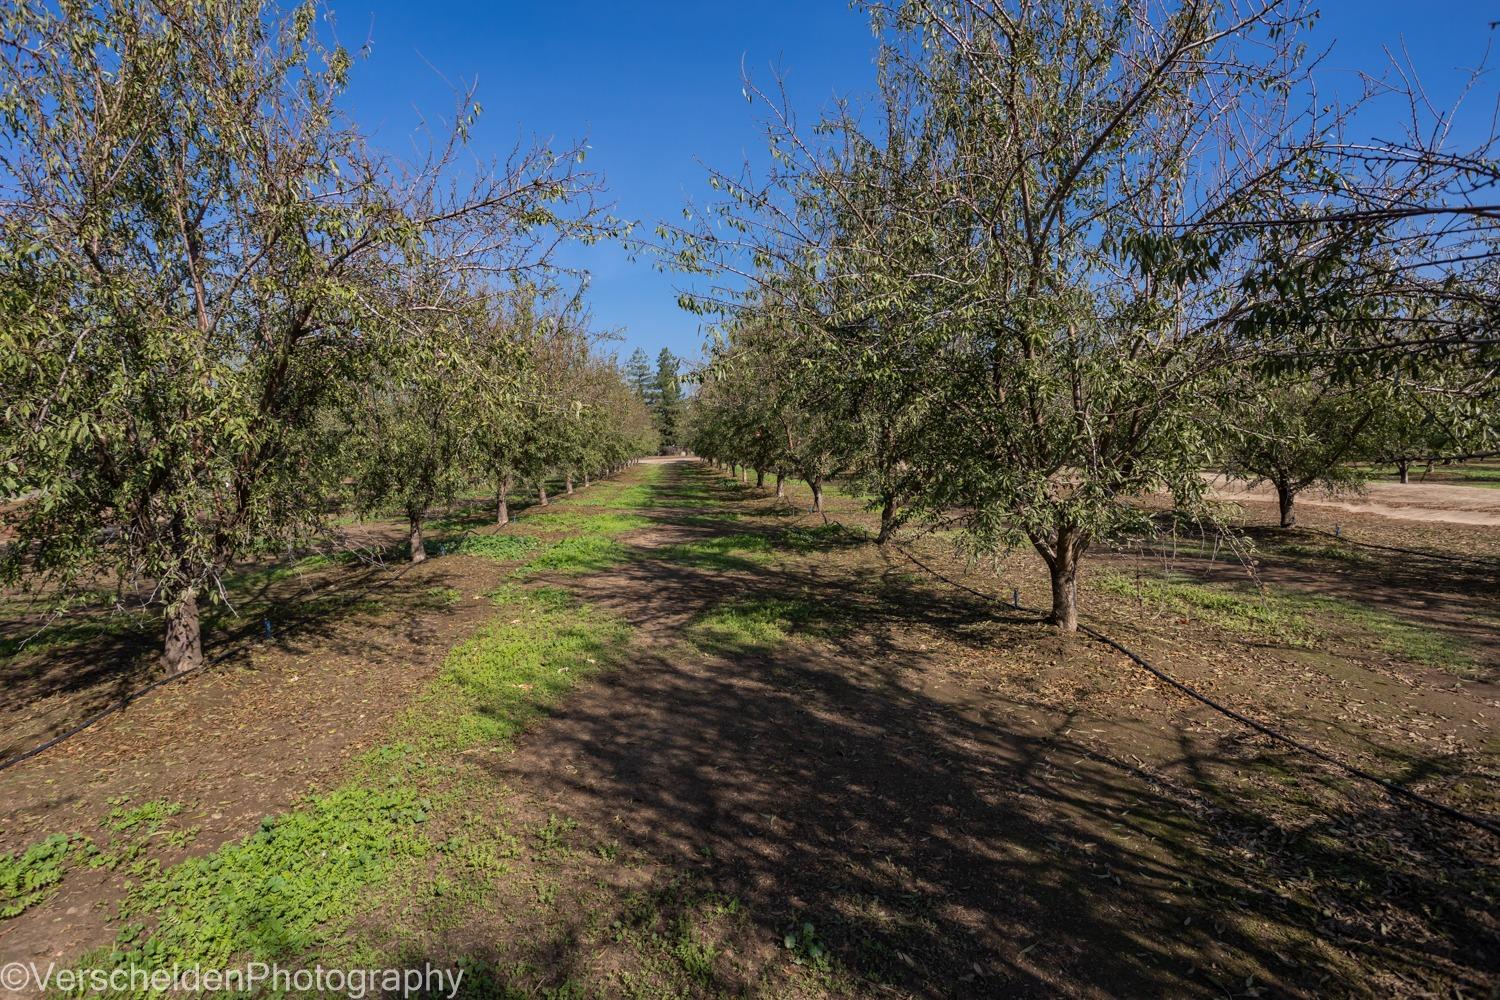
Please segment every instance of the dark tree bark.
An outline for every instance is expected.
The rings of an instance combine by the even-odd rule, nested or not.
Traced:
[[[828,519],[823,504],[823,482],[821,476],[815,476],[806,480],[812,492],[813,500],[813,510],[821,516],[826,525]]]
[[[1294,503],[1296,491],[1291,483],[1278,480],[1275,484],[1277,491],[1281,528],[1289,528],[1295,525],[1295,519]]]
[[[1409,484],[1409,461],[1404,458],[1397,460],[1398,479],[1401,484]]]
[[[894,495],[887,495],[882,506],[880,526],[876,544],[883,546],[887,544],[895,528],[896,512],[896,499]]]
[[[1037,547],[1049,569],[1052,595],[1052,606],[1048,621],[1063,632],[1069,633],[1077,631],[1077,576],[1079,564],[1087,546],[1087,538],[1074,527],[1063,527],[1057,531],[1055,540],[1049,545],[1038,544]]]
[[[763,488],[765,473],[764,469],[758,468],[755,470],[756,478],[755,485],[757,489]]]
[[[427,558],[422,529],[422,517],[421,512],[408,512],[408,517],[410,528],[409,542],[410,552],[410,562],[419,564]]]
[[[511,486],[511,480],[508,476],[502,478],[498,484],[497,491],[497,525],[507,525],[510,519],[508,505],[508,496]]]
[[[180,674],[202,666],[201,623],[196,592],[190,591],[179,599],[167,612],[165,641],[163,651],[163,660],[171,674]]]

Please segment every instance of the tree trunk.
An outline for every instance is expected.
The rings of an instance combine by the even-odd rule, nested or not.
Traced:
[[[739,473],[739,481],[743,483],[748,482],[748,468],[742,466]]]
[[[784,481],[782,474],[778,473],[776,475],[776,481],[775,496],[781,498],[785,496]]]
[[[190,592],[179,598],[177,604],[167,610],[165,640],[163,650],[163,661],[172,675],[184,673],[202,665],[201,623],[196,592]]]
[[[565,495],[572,495],[574,492],[573,476],[569,472],[565,477]]]
[[[511,487],[510,477],[503,477],[498,484],[497,511],[497,525],[502,526],[508,524],[510,518],[508,506],[508,494]]]
[[[888,495],[885,499],[881,513],[880,529],[877,538],[877,545],[883,546],[887,544],[894,530],[895,525],[896,503],[894,495]]]
[[[588,488],[591,484],[591,477],[589,472],[585,471],[583,475],[583,487]]]
[[[1294,506],[1295,492],[1289,483],[1277,482],[1276,486],[1278,498],[1280,518],[1280,527],[1289,528],[1295,526],[1295,517]]]
[[[544,507],[549,505],[549,501],[545,482],[540,482],[538,485],[539,505]]]
[[[1409,462],[1405,459],[1399,459],[1397,463],[1398,477],[1401,484],[1409,484]]]
[[[764,479],[765,473],[763,469],[758,468],[755,470],[756,476],[755,487],[760,490],[764,485]]]
[[[414,563],[424,562],[427,557],[422,530],[422,521],[421,514],[408,512],[408,516],[410,527],[410,561]]]
[[[1077,600],[1076,587],[1078,562],[1076,553],[1067,545],[1060,545],[1055,559],[1049,568],[1051,578],[1052,608],[1049,621],[1061,631],[1070,633],[1077,631]]]
[[[807,482],[812,492],[813,500],[813,510],[821,516],[826,525],[828,519],[823,506],[823,490],[821,477],[815,477],[807,480]]]

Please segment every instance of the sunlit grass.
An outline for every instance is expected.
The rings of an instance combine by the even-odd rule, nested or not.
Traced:
[[[701,568],[727,570],[753,568],[770,561],[774,554],[771,540],[761,535],[741,533],[732,534],[661,547],[652,553],[657,558]]]
[[[766,598],[725,604],[699,616],[686,627],[686,637],[701,649],[722,653],[738,653],[771,649],[795,633],[818,635],[836,634],[841,628],[825,614],[828,606],[803,599]]]
[[[519,559],[535,550],[542,544],[540,540],[531,535],[503,533],[503,534],[469,535],[451,549],[454,553],[479,556],[501,562],[506,562]]]
[[[598,535],[582,535],[562,539],[548,545],[516,570],[516,575],[524,577],[541,573],[553,573],[563,575],[577,575],[603,571],[619,565],[628,559],[628,553],[624,546],[610,538]]]
[[[520,519],[519,524],[529,530],[568,532],[614,536],[649,526],[651,522],[648,518],[635,514],[601,512],[592,513],[570,510],[530,514]]]

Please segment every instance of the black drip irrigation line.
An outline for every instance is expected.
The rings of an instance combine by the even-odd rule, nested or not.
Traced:
[[[1411,555],[1433,560],[1478,567],[1490,573],[1500,574],[1500,561],[1459,556],[1446,555],[1414,549],[1379,544],[1355,540],[1341,534],[1317,528],[1302,528],[1301,530],[1333,538],[1351,545]]]
[[[154,681],[137,690],[126,695],[105,709],[68,730],[22,753],[0,763],[0,773],[37,756],[88,729],[104,719],[122,710],[140,698],[164,686],[190,677],[211,666],[221,662],[230,655],[230,650],[206,660],[198,666]],[[400,578],[415,564],[409,563],[386,584]],[[290,628],[283,628],[282,632],[293,631],[304,622],[293,622]],[[471,528],[464,532],[459,541],[474,533],[475,529]],[[611,476],[595,479],[593,484],[615,478]]]
[[[1500,824],[1462,811],[1345,762],[1317,748],[1286,735],[1213,699],[1166,673],[1129,648],[1100,631],[1085,624],[1079,624],[1078,629],[1089,637],[1122,653],[1138,666],[1189,697],[1235,721],[1273,740],[1323,762],[1353,777],[1376,784],[1392,795],[1428,808],[1500,838]],[[904,548],[898,546],[903,555],[933,576],[947,584],[993,603],[998,599],[945,576],[931,568]],[[1010,607],[1045,617],[1040,609],[1022,606],[1017,599]]]

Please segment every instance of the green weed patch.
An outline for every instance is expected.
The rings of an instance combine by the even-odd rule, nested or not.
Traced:
[[[462,749],[481,743],[506,742],[554,703],[580,679],[604,667],[628,636],[628,628],[616,619],[583,605],[574,605],[564,591],[549,589],[538,592],[508,587],[495,597],[505,613],[450,653],[435,684],[422,698],[410,719],[414,741],[447,749]]]
[[[1301,646],[1309,645],[1317,633],[1301,609],[1287,599],[1269,594],[1243,593],[1189,582],[1177,577],[1133,577],[1116,573],[1103,573],[1093,579],[1094,585],[1105,592],[1133,599],[1156,612],[1197,620],[1246,637],[1282,641]]]
[[[687,626],[686,635],[693,644],[704,650],[721,653],[737,653],[768,650],[786,640],[793,633],[828,635],[838,632],[838,625],[828,620],[819,605],[807,600],[769,598],[725,604],[700,616]]]
[[[175,964],[225,967],[233,957],[268,959],[302,954],[321,941],[325,924],[349,911],[360,889],[384,877],[401,858],[423,855],[429,847],[420,829],[429,807],[413,788],[396,785],[378,789],[352,784],[309,800],[303,808],[263,821],[260,830],[238,843],[224,846],[209,856],[184,861],[130,889],[120,914],[128,921],[155,918],[155,928],[147,933],[143,922],[128,923],[118,936],[112,964],[166,968]]]
[[[454,553],[477,556],[501,562],[515,561],[527,555],[542,544],[540,540],[529,534],[501,534],[469,535],[451,549]]]
[[[640,515],[616,513],[587,513],[569,510],[528,515],[521,520],[524,527],[534,530],[578,533],[612,537],[634,530],[649,526],[652,521]]]
[[[599,535],[584,535],[566,538],[549,545],[519,568],[515,573],[522,577],[542,573],[554,573],[564,575],[576,575],[603,571],[623,563],[627,557],[627,550],[615,540]]]
[[[768,537],[752,534],[730,534],[702,540],[661,547],[653,552],[657,558],[701,568],[728,570],[750,568],[769,562],[773,556],[773,547]]]
[[[56,834],[30,846],[18,856],[13,853],[0,854],[0,920],[14,917],[47,898],[61,879],[72,840],[67,835]]]
[[[1094,584],[1106,592],[1135,599],[1156,611],[1198,620],[1249,638],[1279,641],[1306,648],[1329,633],[1316,619],[1336,619],[1339,625],[1351,628],[1364,644],[1410,662],[1440,667],[1458,676],[1471,676],[1476,666],[1465,642],[1360,603],[1332,597],[1279,593],[1250,593],[1187,582],[1177,578],[1138,578],[1107,572],[1094,578]]]
[[[816,552],[824,552],[863,544],[871,540],[871,534],[863,528],[836,523],[830,523],[810,528],[792,527],[785,530],[778,539],[778,547],[802,554]]]

